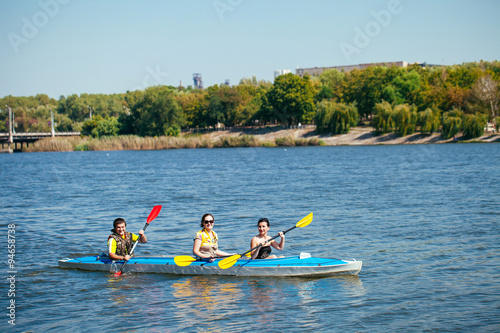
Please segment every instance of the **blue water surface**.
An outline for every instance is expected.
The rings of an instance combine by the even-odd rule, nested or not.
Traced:
[[[182,150],[32,153],[0,154],[2,264],[5,280],[15,270],[15,296],[9,296],[9,282],[1,287],[2,328],[14,332],[76,331],[180,332],[331,331],[356,332],[496,332],[500,331],[500,144],[446,144],[439,145],[357,146],[274,148],[188,149]],[[92,255],[103,252],[114,218],[126,218],[128,231],[139,232],[154,204],[164,208],[147,230],[149,243],[139,245],[136,250],[139,255],[189,255],[202,213],[213,213],[222,250],[241,253],[249,249],[250,239],[257,234],[256,222],[260,216],[271,220],[271,236],[291,227],[312,211],[315,219],[308,227],[294,229],[287,234],[284,255],[295,255],[305,251],[319,257],[363,260],[364,266],[358,276],[313,279],[295,278],[254,278],[178,276],[130,273],[117,278],[111,274],[58,268],[58,259]],[[8,227],[15,230],[15,265],[8,268]],[[15,301],[15,325],[9,324],[9,303]]]

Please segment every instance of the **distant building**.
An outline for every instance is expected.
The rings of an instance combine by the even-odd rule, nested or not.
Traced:
[[[392,67],[393,66],[406,68],[409,63],[404,61],[400,61],[396,62],[392,62],[372,63],[360,64],[356,65],[340,66],[325,67],[303,68],[297,68],[295,73],[301,77],[308,73],[311,76],[319,76],[324,72],[331,69],[335,69],[341,72],[347,72],[351,71],[355,69],[365,69],[369,67],[376,66]]]
[[[193,76],[194,84],[194,88],[202,90],[203,88],[203,86],[202,77],[200,73],[194,73]]]
[[[279,76],[282,75],[290,73],[292,73],[291,70],[286,69],[283,69],[279,70],[275,70],[274,73],[274,79]]]

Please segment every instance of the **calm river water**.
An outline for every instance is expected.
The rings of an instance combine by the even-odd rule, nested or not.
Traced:
[[[3,283],[1,287],[2,330],[41,332],[50,331],[207,332],[306,331],[378,332],[500,332],[500,144],[449,144],[445,145],[355,146],[288,148],[263,148],[0,154],[2,267]],[[296,229],[287,234],[284,256],[309,251],[313,256],[363,260],[364,267],[358,276],[313,279],[293,278],[246,278],[175,276],[156,274],[127,274],[116,279],[112,274],[58,268],[58,259],[96,254],[105,249],[107,237],[115,217],[124,217],[128,221],[127,231],[137,232],[142,228],[152,207],[160,203],[164,208],[147,230],[149,242],[138,246],[135,254],[174,255],[191,254],[193,236],[199,229],[200,216],[206,212],[214,213],[222,250],[241,253],[248,249],[251,237],[257,234],[256,221],[263,216],[270,218],[272,236],[291,226],[312,211],[315,219],[308,227]],[[15,231],[15,262],[12,268],[7,267],[8,229]],[[9,322],[12,311],[15,315],[14,327]],[[7,309],[14,300],[15,310]]]

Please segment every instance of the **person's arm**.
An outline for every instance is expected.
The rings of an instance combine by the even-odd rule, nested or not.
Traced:
[[[145,231],[141,229],[139,232],[139,242],[142,243],[147,243],[147,238],[144,232]]]
[[[108,256],[113,260],[128,260],[132,257],[128,256],[130,255],[120,256],[115,253],[116,251],[116,240],[112,238],[109,241],[108,252]]]
[[[123,260],[127,261],[130,260],[131,257],[129,255],[121,256],[117,255],[114,253],[108,253],[109,257],[113,260]]]
[[[210,255],[200,253],[201,242],[202,244],[201,239],[197,238],[194,241],[193,250],[193,254],[201,258],[210,258]]]
[[[281,242],[278,244],[277,242],[273,240],[272,245],[275,248],[279,250],[283,250],[284,249],[285,241],[285,236],[282,231],[281,233],[280,231],[279,235],[281,238]]]
[[[134,242],[139,241],[139,243],[147,243],[147,240],[146,235],[145,235],[143,230],[140,230],[139,233],[139,235],[131,233],[132,241],[132,243],[136,243]]]
[[[260,244],[257,238],[258,237],[253,237],[251,241],[251,246],[250,244],[251,249],[259,245]],[[251,258],[254,259],[256,258],[260,250],[260,247],[251,252]]]

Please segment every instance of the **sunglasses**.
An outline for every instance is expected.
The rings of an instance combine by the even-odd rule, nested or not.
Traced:
[[[214,220],[205,220],[204,223],[207,224],[213,224],[214,222]]]

